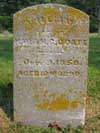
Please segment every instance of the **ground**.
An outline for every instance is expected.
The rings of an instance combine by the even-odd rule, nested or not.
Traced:
[[[13,76],[13,51],[13,38],[12,34],[5,35],[1,34],[0,35],[0,133],[43,133],[55,133],[58,131],[49,129],[43,129],[30,126],[24,126],[18,123],[14,123],[9,119],[13,118],[12,114],[13,110],[13,102],[12,104],[13,96],[12,82]],[[88,77],[87,102],[87,108],[86,113],[87,111],[86,119],[86,123],[83,129],[80,129],[83,127],[79,127],[73,131],[74,132],[79,133],[77,132],[88,133],[99,133],[100,131],[100,101],[99,103],[100,97],[100,54],[100,36],[99,38],[96,34],[92,34],[90,35],[89,52],[89,58],[88,73]],[[71,133],[72,132],[70,128],[67,128],[62,131],[59,132],[66,133],[69,129]],[[8,127],[9,125],[9,129]]]

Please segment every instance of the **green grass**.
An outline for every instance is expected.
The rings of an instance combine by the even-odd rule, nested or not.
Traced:
[[[13,58],[12,47],[12,42],[13,44],[12,38],[7,38],[9,39],[0,39],[0,88],[2,86],[6,86],[8,82],[12,81],[12,71],[13,63],[12,62]]]
[[[94,98],[96,101],[97,99],[100,100],[100,38],[97,36],[90,36],[89,52],[89,60],[88,75],[88,94]]]
[[[13,109],[14,108],[10,106],[12,105],[13,105],[12,98],[13,100],[13,96],[11,88],[8,87],[8,85],[11,81],[12,83],[13,71],[13,64],[12,59],[13,61],[13,48],[12,50],[13,40],[11,36],[10,36],[6,38],[5,39],[3,35],[0,35],[0,107],[1,105],[3,109],[4,109],[8,116],[12,116],[11,115]],[[10,102],[10,105],[9,104]]]
[[[13,71],[13,47],[13,39],[12,35],[9,36],[5,38],[1,33],[0,36],[0,106],[4,109],[8,116],[12,113],[12,110],[9,110],[9,106],[5,106],[8,105],[9,101],[11,102],[12,100],[12,96],[10,88],[9,89],[8,83],[12,83]],[[95,36],[90,36],[89,52],[89,56],[88,73],[88,95],[95,101],[99,101],[100,99],[100,39],[99,37],[94,35]],[[33,128],[29,126],[26,127],[18,125],[14,125],[13,127],[9,128],[10,132],[10,133],[14,133],[13,132],[15,130],[17,131],[15,133],[17,133],[18,130],[21,130],[18,132],[24,132],[25,129],[25,133],[27,133],[32,130],[33,133],[51,133],[56,132],[50,129],[47,129]],[[88,122],[90,126],[90,123],[94,121],[95,125],[97,125],[96,120],[97,122],[97,118],[93,117],[93,118],[88,120]],[[67,128],[65,128],[63,133],[67,133]],[[13,128],[17,128],[15,129],[13,130]],[[100,120],[100,117],[99,118]]]

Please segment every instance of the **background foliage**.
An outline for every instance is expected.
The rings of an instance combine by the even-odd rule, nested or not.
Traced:
[[[99,22],[100,24],[99,16],[100,18],[100,0],[0,0],[0,32],[4,31],[5,30],[12,31],[12,26],[13,14],[19,10],[24,8],[30,6],[38,4],[47,3],[58,3],[67,5],[72,6],[81,10],[82,10],[87,13],[90,17],[90,30],[91,32],[95,32],[99,31],[100,26]]]

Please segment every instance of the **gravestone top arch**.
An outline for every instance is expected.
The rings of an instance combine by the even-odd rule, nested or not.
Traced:
[[[88,56],[89,22],[89,18],[87,14],[77,9],[65,5],[55,4],[40,4],[42,5],[37,5],[25,8],[17,12],[14,16],[14,44],[13,48],[14,50],[14,117],[16,121],[20,121],[27,124],[32,124],[38,126],[46,127],[50,123],[56,122],[58,124],[65,126],[69,124],[75,125],[84,124],[85,118],[85,101],[87,85],[87,68]]]

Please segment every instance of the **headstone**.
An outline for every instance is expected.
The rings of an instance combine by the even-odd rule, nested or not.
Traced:
[[[87,67],[88,53],[89,21],[89,17],[83,12],[74,8],[68,6],[57,4],[42,4],[30,7],[29,7],[17,12],[14,16],[14,115],[15,121],[19,121],[26,124],[30,124],[42,127],[47,127],[49,123],[57,122],[57,124],[65,127],[68,124],[77,125],[84,124],[85,118],[85,102],[87,83]]]

